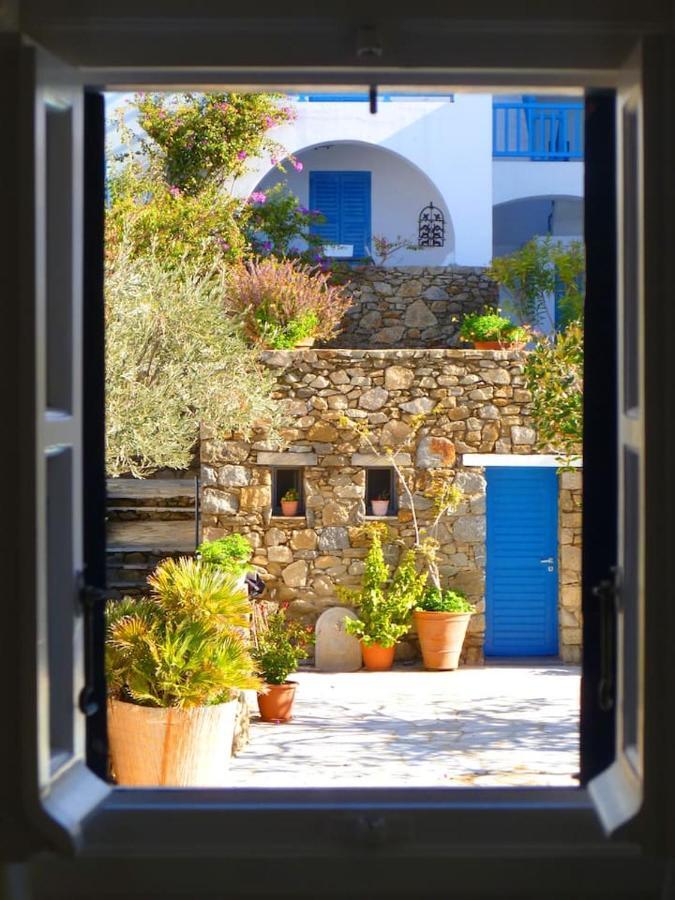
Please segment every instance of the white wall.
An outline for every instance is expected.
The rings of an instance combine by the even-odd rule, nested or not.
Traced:
[[[298,115],[296,122],[278,128],[272,134],[289,152],[298,155],[306,148],[339,142],[366,142],[395,152],[426,174],[442,199],[453,223],[455,239],[452,261],[460,265],[486,265],[492,256],[492,164],[491,99],[489,95],[457,94],[454,100],[380,102],[376,116],[370,114],[366,103],[323,103],[295,102]],[[244,178],[238,180],[235,190],[240,197],[250,193],[271,168],[268,160],[263,160]],[[401,190],[401,183],[391,181],[388,209],[391,213],[393,200]],[[432,197],[415,201],[419,211]],[[350,168],[345,162],[341,167],[335,150],[335,168]],[[386,227],[386,237],[395,236],[396,228]],[[407,213],[402,213],[397,221],[408,222]],[[417,265],[421,262],[420,255],[415,253]]]
[[[522,159],[496,159],[492,165],[493,201],[495,205],[521,198],[547,196],[554,194],[583,198],[584,178],[584,165],[582,161],[533,161]]]
[[[303,165],[302,172],[296,172],[290,165],[286,175],[273,168],[257,187],[264,191],[280,180],[286,182],[289,190],[299,198],[302,205],[309,206],[309,172],[326,170],[335,171],[351,170],[371,172],[372,236],[383,236],[391,241],[399,235],[412,243],[417,244],[418,214],[431,201],[443,210],[446,220],[445,246],[441,248],[428,248],[417,250],[402,250],[391,257],[388,265],[444,265],[454,262],[454,235],[449,213],[442,197],[429,179],[425,175],[398,156],[374,146],[362,144],[335,143],[297,154],[297,158]]]

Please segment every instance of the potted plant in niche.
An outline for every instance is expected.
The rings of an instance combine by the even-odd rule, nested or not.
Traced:
[[[226,783],[226,771],[231,750],[238,693],[244,689],[259,689],[261,685],[244,637],[251,606],[236,577],[199,560],[185,558],[163,560],[148,579],[149,597],[109,602],[106,612],[106,664],[109,699],[109,735],[113,769],[118,783],[125,785],[184,786],[218,786]]]
[[[453,670],[457,668],[461,651],[471,615],[475,612],[475,608],[461,591],[445,590],[430,585],[425,591],[416,606],[414,616],[425,668],[437,670]]]
[[[290,488],[281,497],[280,502],[282,515],[285,517],[293,517],[298,515],[299,503],[299,492],[294,488]]]
[[[343,288],[331,283],[327,274],[322,272],[319,267],[312,267],[294,260],[279,260],[271,256],[255,262],[242,263],[230,268],[225,286],[225,301],[227,309],[240,317],[244,334],[254,343],[268,349],[290,349],[311,346],[315,340],[329,340],[339,332],[342,319],[352,301]]]
[[[234,533],[213,541],[204,541],[197,547],[196,556],[206,564],[213,565],[222,571],[237,577],[239,584],[244,585],[246,575],[252,568],[249,564],[253,554],[253,549],[249,541],[243,534]]]
[[[388,491],[382,491],[372,497],[371,502],[372,511],[373,515],[382,517],[386,516],[388,512],[390,499]]]
[[[484,313],[467,313],[463,318],[459,333],[460,338],[466,342],[473,342],[475,349],[522,349],[531,338],[531,330],[526,326],[518,326],[509,319],[499,314],[499,310],[487,308]]]
[[[299,622],[286,620],[285,608],[281,608],[268,616],[257,637],[257,645],[253,652],[261,677],[264,682],[264,690],[258,693],[258,705],[262,721],[269,722],[289,721],[292,717],[292,709],[297,683],[288,680],[288,675],[297,670],[299,661],[308,656],[308,648],[313,642],[313,631],[311,627],[304,626]]]
[[[393,664],[396,642],[409,631],[411,612],[421,598],[426,582],[426,575],[416,572],[414,551],[405,549],[393,576],[384,558],[382,540],[388,533],[385,524],[372,524],[363,529],[371,542],[366,560],[361,589],[356,591],[339,585],[337,591],[340,599],[355,606],[358,613],[358,619],[345,619],[345,630],[359,638],[365,667],[372,671],[382,671],[390,669]]]

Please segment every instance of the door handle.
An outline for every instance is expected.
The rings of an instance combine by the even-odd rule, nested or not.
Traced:
[[[542,564],[549,565],[553,565],[555,561],[553,557],[549,557],[545,559],[541,559],[540,562]]]

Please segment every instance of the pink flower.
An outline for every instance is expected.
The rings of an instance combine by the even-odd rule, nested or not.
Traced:
[[[237,157],[239,160],[243,160],[247,158],[248,154],[246,151],[242,150],[237,153]]]
[[[216,104],[216,108],[217,108],[222,111],[226,111],[229,108],[230,104],[226,102],[220,102]]]
[[[274,118],[273,117],[269,115],[265,117],[265,128],[269,128],[273,127],[276,123]]]
[[[249,200],[253,202],[260,203],[265,203],[266,199],[266,194],[259,191],[255,191],[251,193]]]
[[[179,188],[173,185],[169,187],[169,192],[171,196],[177,198],[181,196],[181,192]]]
[[[275,157],[271,157],[271,164],[274,166],[276,166],[278,162],[278,159]]]
[[[292,163],[293,167],[297,172],[301,172],[304,168],[303,163],[295,159]]]

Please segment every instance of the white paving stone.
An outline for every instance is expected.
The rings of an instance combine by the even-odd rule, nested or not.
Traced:
[[[250,744],[231,762],[230,777],[232,786],[250,787],[399,786],[536,785],[575,786],[578,767],[579,669],[559,664],[539,666],[507,665],[462,668],[453,672],[430,672],[403,666],[388,672],[321,673],[306,669],[291,677],[298,682],[293,721],[281,725],[259,722],[254,694],[250,696],[253,715]]]

